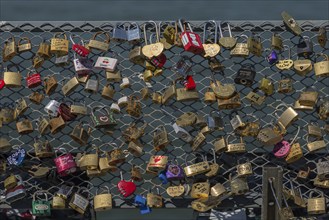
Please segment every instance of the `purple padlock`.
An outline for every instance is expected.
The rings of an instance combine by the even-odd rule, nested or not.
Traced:
[[[273,150],[274,156],[278,158],[283,158],[287,156],[289,154],[291,147],[290,143],[284,140],[282,140],[282,141],[276,144]]]
[[[171,162],[170,161],[167,165],[166,170],[166,176],[169,181],[178,180],[184,179],[184,172],[182,167],[177,164],[175,164]]]
[[[267,62],[272,65],[273,64],[277,63],[278,59],[278,56],[275,50],[272,50],[266,57]]]

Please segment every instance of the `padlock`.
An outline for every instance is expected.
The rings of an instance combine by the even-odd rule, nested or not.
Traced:
[[[321,56],[326,58],[322,61],[318,62],[315,60],[314,67],[315,76],[318,77],[328,77],[329,75],[329,59],[328,55],[324,54],[325,53],[321,53],[316,55],[316,59]]]
[[[36,157],[41,158],[46,158],[54,156],[54,152],[52,146],[51,147],[49,140],[43,141],[40,139],[35,139],[34,143],[33,145]]]
[[[109,128],[114,127],[117,123],[112,113],[113,112],[108,111],[107,108],[99,106],[95,106],[92,111],[91,118],[95,128]],[[103,112],[95,112],[97,109],[104,110]],[[105,111],[105,115],[104,113]]]
[[[299,36],[302,32],[302,31],[299,25],[291,15],[290,15],[285,11],[284,10],[281,14],[283,21],[288,30],[294,34],[294,35]]]
[[[184,113],[176,119],[175,123],[179,126],[181,127],[185,127],[194,125],[197,119],[197,115],[195,113],[191,112],[188,112]]]
[[[185,190],[184,186],[183,185],[179,185],[177,186],[171,186],[167,187],[166,191],[169,196],[174,197],[178,197],[183,195]]]
[[[210,192],[211,196],[215,196],[217,197],[227,193],[227,191],[225,187],[220,183],[216,183],[215,185],[210,188]]]
[[[173,161],[170,161],[167,165],[165,174],[167,179],[170,181],[173,181],[180,180],[184,179],[184,171],[182,167],[176,162],[176,164],[173,163]]]
[[[218,43],[222,46],[227,49],[231,49],[235,47],[237,42],[237,39],[232,36],[230,24],[228,23],[227,22],[227,26],[229,34],[228,38],[223,36],[223,31],[221,25],[221,23],[217,23],[219,28],[220,33],[220,37],[218,41]]]
[[[12,147],[15,151],[8,156],[7,159],[7,163],[10,165],[20,166],[24,161],[26,157],[26,153],[25,149],[20,147],[20,146],[15,145]]]
[[[211,92],[209,87],[205,93],[204,98],[204,102],[210,104],[216,102],[217,100],[215,93],[212,91]]]
[[[326,28],[324,27],[320,27],[319,30],[317,37],[318,42],[321,47],[325,48],[325,46],[327,42],[328,41],[327,36]]]
[[[143,65],[145,61],[145,57],[142,52],[142,47],[138,46],[137,46],[131,50],[129,54],[129,59],[132,63],[140,65]]]
[[[163,125],[160,125],[154,130],[153,135],[153,144],[154,150],[158,151],[162,150],[166,149],[165,148],[169,143],[168,135],[166,129]]]
[[[196,120],[194,124],[192,125],[195,127],[201,128],[201,129],[207,126],[207,122],[205,117],[203,115],[199,114],[196,115]]]
[[[298,100],[296,102],[295,100],[294,108],[295,110],[306,111],[313,111],[313,106],[305,106],[300,104]]]
[[[281,126],[286,129],[294,122],[298,119],[298,114],[292,107],[288,107],[278,118],[277,123]],[[280,105],[278,105],[276,109],[276,112],[279,109]]]
[[[130,81],[128,77],[124,77],[123,76],[122,81],[120,85],[120,87],[121,89],[128,88],[131,86]]]
[[[329,162],[328,160],[324,161],[321,160],[323,159],[319,159],[316,165],[317,171],[317,177],[320,181],[321,180],[329,179]]]
[[[4,180],[4,186],[6,190],[8,190],[12,189],[16,187],[18,183],[18,181],[16,177],[16,175],[11,174],[6,178]]]
[[[239,93],[235,92],[233,97],[232,97],[228,99],[217,99],[218,108],[219,110],[226,109],[233,109],[240,108],[241,106],[241,101]]]
[[[98,76],[95,74],[93,75],[91,75],[86,83],[85,88],[84,90],[89,93],[96,93],[98,92],[99,82]],[[93,76],[97,79],[91,79],[91,78]]]
[[[245,177],[240,177],[236,176],[232,178],[231,173],[229,176],[229,180],[230,184],[231,192],[233,195],[242,195],[248,192],[249,190],[249,188],[247,180]]]
[[[117,165],[125,162],[127,155],[128,157],[128,152],[127,150],[123,150],[117,147],[115,148],[109,152],[110,157],[109,164],[110,165]],[[117,144],[113,143],[111,144],[115,145]]]
[[[181,33],[180,37],[184,47],[184,50],[191,52],[195,54],[202,54],[204,53],[204,49],[202,44],[201,39],[199,35],[193,32],[192,28],[189,22],[184,21],[183,19],[179,19],[178,22],[178,24],[181,30]],[[186,22],[189,29],[190,30],[186,31],[186,28],[183,27],[183,23],[185,27]]]
[[[0,152],[2,153],[6,153],[11,150],[12,146],[9,142],[5,137],[1,137],[0,140]]]
[[[17,44],[18,53],[27,52],[25,51],[30,51],[32,49],[32,45],[30,39],[27,37],[23,37],[21,38],[20,38]],[[24,42],[26,43],[21,43]]]
[[[15,117],[17,113],[16,112],[16,107],[14,110],[13,108],[8,106],[9,107],[5,107],[1,108],[0,115],[0,120],[2,123],[6,123],[7,124],[12,122],[15,121],[16,117]]]
[[[49,43],[44,40],[46,39],[42,39],[42,41],[39,45],[38,52],[37,50],[37,55],[43,58],[44,59],[49,59],[51,57],[50,50],[50,45]]]
[[[271,46],[272,48],[280,51],[283,50],[283,43],[282,39],[277,33],[273,33],[272,37],[271,38]]]
[[[116,92],[113,84],[107,83],[105,87],[104,85],[101,95],[101,96],[106,99],[111,100],[113,99],[115,92]]]
[[[275,157],[279,158],[283,158],[287,157],[288,153],[289,154],[291,147],[291,143],[285,140],[283,140],[279,142],[280,143],[275,144],[273,151],[272,151]]]
[[[206,58],[214,57],[219,53],[221,48],[217,42],[218,36],[218,27],[217,22],[213,20],[210,20],[206,22],[203,27],[203,44],[204,52],[203,56]],[[214,40],[213,42],[210,40],[206,38],[210,37],[206,35],[209,24],[213,24],[212,25],[214,29]],[[212,43],[209,43],[210,42]]]
[[[58,116],[58,117],[53,118],[49,120],[49,124],[50,128],[52,134],[55,134],[62,130],[65,126],[66,125],[64,120],[63,120],[62,116]]]
[[[144,122],[144,124],[140,126],[139,124],[138,126],[138,122],[134,122],[130,124],[122,133],[123,138],[128,142],[133,141],[135,141],[142,137],[144,134],[145,128],[147,127],[148,123]]]
[[[280,80],[279,79],[278,86],[278,92],[281,93],[290,93],[294,91],[293,82],[294,81],[290,78],[284,78]],[[284,76],[283,74],[282,76]]]
[[[239,114],[235,111],[233,111],[230,115],[230,123],[234,131],[240,128],[242,128],[246,126],[246,125],[241,118]],[[233,114],[234,112],[234,116]]]
[[[94,49],[99,50],[104,52],[108,51],[110,42],[110,35],[108,33],[99,31],[101,32],[96,32],[90,40],[88,46],[89,49]],[[96,37],[101,35],[105,35],[105,39],[102,43],[102,41],[96,40]]]
[[[297,55],[300,56],[307,58],[308,58],[314,53],[313,48],[313,43],[309,37],[308,36],[304,36],[300,38],[298,43],[297,46]]]
[[[75,193],[74,193],[69,203],[69,206],[73,209],[79,213],[83,215],[87,209],[89,205],[90,195],[89,191],[86,187],[82,187]],[[89,195],[87,197],[82,194],[84,192],[85,192]]]
[[[246,147],[242,137],[240,137],[240,143],[232,143],[230,144],[228,140],[231,135],[228,135],[226,139],[227,147],[226,153],[242,153],[246,152]]]
[[[112,209],[112,196],[108,187],[106,186],[101,186],[101,187],[97,189],[96,194],[94,197],[94,209],[96,212],[99,211],[103,211],[107,210]],[[98,190],[100,190],[101,188],[101,190],[98,195]]]
[[[150,96],[150,92],[148,87],[143,87],[140,91],[141,99],[143,100],[147,100]]]
[[[12,203],[18,200],[25,198],[27,194],[26,193],[26,189],[25,189],[23,181],[21,176],[19,175],[15,175],[16,179],[17,179],[17,183],[16,187],[13,188],[9,190],[6,190],[5,195],[6,202],[11,203]]]
[[[162,22],[165,23],[165,24],[160,23],[159,25],[159,29],[161,33],[161,27],[166,26],[163,32],[163,38],[168,44],[173,45],[175,42],[175,27],[170,24],[172,23],[168,23]]]
[[[236,89],[234,85],[235,84],[228,83],[222,84],[220,81],[216,80],[214,75],[212,71],[212,76],[213,80],[210,83],[210,87],[213,91],[218,99],[229,99],[236,95]]]
[[[147,68],[143,73],[143,80],[146,82],[150,82],[150,81],[153,76],[153,72],[151,70],[147,70]]]
[[[176,124],[178,123],[175,123],[171,126],[173,127],[176,134],[183,140],[188,143],[192,141],[193,139],[193,137],[189,134],[190,133],[181,127]]]
[[[143,179],[141,172],[141,169],[134,165],[131,170],[131,179],[138,182],[141,182]]]
[[[54,195],[52,201],[51,206],[53,207],[51,208],[58,209],[65,209],[66,205],[66,200],[63,198],[57,195]]]
[[[87,106],[84,105],[86,104],[82,105],[76,104],[72,104],[70,107],[70,113],[76,115],[86,115],[88,114],[88,110]]]
[[[189,76],[185,76],[187,77],[181,82],[184,86],[186,90],[195,90],[196,88],[196,84],[192,76],[188,75]]]
[[[247,43],[249,52],[259,57],[262,55],[262,50],[263,50],[260,36],[257,36],[253,34],[249,37],[248,38]]]
[[[322,191],[319,195],[319,197],[312,197],[314,190],[310,192],[309,197],[307,200],[307,212],[309,215],[313,215],[324,214],[326,213],[326,199]]]
[[[210,171],[206,173],[205,172],[205,176],[209,178],[211,177],[215,177],[218,173],[220,169],[220,165],[217,163],[216,156],[216,151],[213,149],[211,149],[212,153],[212,159],[209,164],[210,164]],[[207,153],[206,158],[208,161],[208,155]]]
[[[267,54],[265,58],[267,62],[271,65],[274,64],[276,64],[278,60],[278,56],[275,50],[265,49],[265,51],[269,51],[271,52]]]
[[[75,71],[80,77],[88,75],[92,70],[93,66],[93,63],[91,59],[85,58],[76,58],[75,54],[74,57],[73,62]]]
[[[311,170],[310,167],[307,167],[307,170],[303,169],[300,169],[297,174],[297,178],[302,179],[307,179],[309,176]]]
[[[147,193],[147,198],[146,196],[147,202],[147,206],[149,206],[151,208],[161,208],[163,205],[163,199],[160,193],[158,187],[157,190],[157,194],[151,193]]]
[[[72,44],[72,50],[77,54],[82,57],[87,57],[89,55],[90,51],[85,47],[83,39],[80,36],[73,34],[70,35],[70,40]],[[75,38],[79,38],[81,43],[81,44],[76,43],[73,39]]]
[[[35,216],[51,216],[51,212],[50,201],[48,201],[48,197],[46,191],[40,190],[41,191],[37,191],[33,194],[32,207],[32,214]],[[40,193],[44,195],[45,195],[45,200],[36,200],[36,195]]]
[[[278,62],[276,63],[276,67],[280,70],[290,70],[293,66],[294,63],[292,59],[291,58],[291,49],[288,45],[284,45],[284,49],[283,52],[280,54]],[[285,50],[288,50],[288,58],[284,57],[284,59],[282,59],[282,54]]]
[[[250,87],[253,84],[255,76],[256,76],[256,72],[254,66],[251,64],[244,64],[238,71],[236,76],[235,77],[234,81],[237,85],[238,84]]]
[[[285,160],[288,164],[293,163],[297,161],[303,157],[303,152],[299,143],[295,143],[291,145],[290,151],[286,157]]]
[[[127,32],[127,39],[129,43],[136,44],[139,42],[140,42],[141,36],[141,32],[139,27],[137,23],[135,22],[133,22],[129,24],[128,28],[126,34]]]
[[[194,138],[191,143],[191,145],[190,143],[192,151],[195,151],[199,149],[204,143],[206,139],[206,138],[202,132],[199,132]]]
[[[101,149],[100,153],[99,162],[99,169],[101,173],[114,172],[118,169],[117,168],[115,165],[111,165],[109,164],[110,160],[110,156],[108,151],[102,151]]]
[[[125,26],[124,23],[118,23],[113,27],[112,34],[112,38],[114,41],[121,42],[127,41],[127,31]]]
[[[79,84],[79,82],[77,78],[78,77],[74,77],[72,78],[65,83],[62,88],[62,93],[63,91],[64,96],[68,96],[70,94],[76,89]]]
[[[317,125],[313,123],[309,123],[307,127],[307,129],[308,135],[316,138],[321,139],[322,137],[322,132],[321,128]]]
[[[142,144],[137,141],[130,141],[128,145],[128,151],[136,157],[140,157],[143,153],[143,151]]]
[[[242,39],[242,42],[237,42],[234,48],[232,50],[231,48],[230,56],[235,57],[241,57],[245,58],[249,56],[250,51],[249,50],[248,45],[246,41],[248,38],[248,36],[244,35],[239,35],[236,41],[239,41],[237,40]],[[219,41],[220,43],[220,40]]]
[[[9,61],[15,56],[17,55],[17,48],[14,36],[9,37],[4,43],[3,51],[2,52],[3,56],[3,60],[4,62]]]
[[[176,100],[181,102],[190,101],[194,101],[199,99],[199,94],[197,90],[196,89],[188,90],[185,88],[177,88],[176,91]],[[181,80],[179,79],[175,81],[178,82],[176,81]]]
[[[60,55],[62,56],[56,55],[55,60],[55,65],[58,66],[62,67],[70,65],[69,55],[68,54],[66,55]]]
[[[244,127],[237,128],[235,131],[235,133],[241,136],[245,137],[249,136],[253,137],[257,137],[258,134],[260,129],[260,123],[258,119],[255,116],[251,115],[253,117],[257,120],[252,122],[248,121],[246,122]]]
[[[237,172],[238,177],[244,177],[249,176],[253,174],[252,164],[248,161],[250,160],[248,159],[243,163],[241,163],[241,160],[244,158],[239,158],[237,162],[238,162],[238,165],[236,166]]]
[[[265,145],[274,145],[281,141],[283,138],[283,136],[272,128],[270,127],[265,127],[267,128],[262,128],[259,132],[257,136],[257,139]]]
[[[48,112],[48,115],[55,117],[57,117],[59,113],[60,103],[55,100],[51,100],[45,107],[44,110],[47,114]]]
[[[116,67],[118,63],[118,59],[109,57],[98,57],[96,63],[94,64],[94,68],[98,69],[102,69],[107,71],[112,72],[116,70]]]
[[[112,82],[120,82],[122,79],[120,70],[117,69],[113,71],[106,71],[106,77],[107,81]]]
[[[224,70],[224,67],[222,63],[215,57],[210,57],[212,58],[208,58],[208,64],[209,66],[211,71],[214,72],[219,72]]]
[[[64,33],[55,33],[53,38],[51,40],[50,48],[50,52],[57,55],[58,56],[63,56],[68,54],[69,48],[69,42],[67,39],[67,35]],[[63,36],[63,38],[60,38],[60,36]]]
[[[125,181],[123,178],[122,172],[120,171],[121,180],[119,181],[117,185],[118,189],[122,195],[126,198],[133,194],[136,190],[136,186],[134,182],[130,181]]]
[[[28,134],[34,131],[32,123],[29,119],[28,120],[26,116],[23,117],[26,118],[21,121],[18,121],[16,124],[16,126],[18,133],[22,135],[23,134]]]
[[[190,71],[192,67],[193,63],[191,59],[187,56],[181,56],[181,57],[177,62],[172,68],[172,70],[176,73],[181,77],[185,78]]]
[[[324,140],[318,140],[310,142],[309,142],[308,138],[309,139],[307,135],[307,147],[310,153],[313,153],[326,147],[326,144]]]
[[[150,60],[151,59],[154,57],[157,57],[161,55],[164,49],[164,45],[159,40],[159,33],[157,24],[153,21],[148,21],[150,22],[146,22],[143,27],[144,33],[144,38],[145,46],[142,47],[142,52],[145,57]],[[148,24],[152,24],[152,25],[155,29],[156,43],[154,43],[148,42],[147,37],[147,33],[146,28]],[[152,38],[152,35],[149,37]],[[148,44],[149,43],[151,44]]]
[[[17,103],[14,111],[14,117],[16,118],[23,115],[25,111],[29,108],[28,107],[26,100],[23,98],[21,98],[17,100],[16,103]]]
[[[152,95],[152,99],[153,103],[157,104],[161,104],[162,102],[162,95],[159,93],[158,92],[154,92]]]
[[[329,189],[329,181],[328,179],[324,180],[320,180],[320,179],[316,177],[313,182],[313,185],[320,188]]]
[[[260,94],[256,92],[260,89],[259,88],[255,88],[255,89],[247,94],[246,99],[247,99],[252,103],[250,104],[255,104],[259,106],[263,104],[266,98],[266,96],[263,96]]]
[[[70,106],[69,106],[65,103],[61,103],[58,110],[59,115],[60,115],[65,122],[70,121],[72,121],[76,119],[77,115],[71,113],[71,111]]]
[[[220,204],[221,200],[221,198],[214,196],[210,196],[207,198],[202,198],[195,200],[191,202],[191,208],[198,212],[207,212],[216,207]]]
[[[222,118],[220,116],[219,111],[217,111],[213,110],[213,112],[212,110],[207,118],[207,127],[208,125],[209,129],[214,130],[223,130],[224,128],[224,124]],[[217,116],[214,116],[216,112]]]
[[[294,61],[293,67],[296,73],[300,75],[300,76],[304,76],[311,72],[313,70],[313,66],[311,60],[307,59],[300,60],[299,57],[298,59]]]
[[[22,77],[20,73],[19,67],[17,65],[8,65],[5,69],[3,76],[4,82],[6,87],[11,88],[16,88],[21,87],[22,83],[21,82]],[[17,72],[13,72],[9,70],[12,66],[14,66],[16,68]]]
[[[124,96],[118,99],[118,104],[119,108],[125,108],[128,104],[128,97],[126,96]]]
[[[33,92],[29,95],[29,100],[35,104],[40,105],[38,104],[42,104],[41,103],[45,97],[45,95],[37,91]]]
[[[40,117],[37,122],[37,128],[41,136],[42,135],[43,135],[48,132],[50,127],[49,120],[43,117]]]
[[[33,73],[31,76],[30,73],[31,72],[30,70],[27,74],[27,78],[26,79],[27,83],[27,87],[30,88],[34,88],[42,84],[41,77],[41,75],[40,74],[36,72],[37,73]]]
[[[79,160],[78,158],[78,166],[79,166],[81,170],[97,170],[99,165],[99,160],[98,151],[99,151],[97,147],[93,146],[93,149],[95,149],[95,153],[87,153],[85,152]]]
[[[133,95],[129,97],[129,100],[127,105],[126,112],[130,115],[137,118],[140,117],[142,109],[141,104],[138,97]]]
[[[321,100],[318,111],[319,118],[323,120],[326,120],[329,116],[329,100]]]
[[[77,168],[77,166],[74,159],[73,160],[73,156],[71,153],[67,153],[65,148],[59,148],[59,149],[55,151],[56,158],[54,160],[57,170],[57,173],[61,176],[63,177],[68,175],[69,174],[76,172]],[[63,152],[62,153],[59,157],[57,154],[57,153],[59,150]]]
[[[193,184],[191,188],[191,194],[190,192],[191,198],[197,199],[210,197],[209,196],[210,190],[210,186],[209,181],[205,181],[207,182],[203,182],[193,183]]]
[[[44,78],[44,88],[45,92],[48,96],[52,94],[56,89],[58,85],[56,78],[53,76],[49,76]]]
[[[215,152],[218,154],[223,153],[221,152],[226,152],[227,150],[227,145],[224,137],[222,137],[217,139],[216,139],[213,144]]]
[[[75,126],[70,134],[70,136],[71,138],[82,146],[86,145],[88,141],[91,131],[91,127],[87,128],[89,129],[87,130],[82,127],[82,123],[81,122]]]
[[[162,95],[162,104],[166,104],[169,100],[170,99],[176,95],[176,86],[175,82],[171,82],[170,86],[168,87],[167,88]]]
[[[201,162],[196,163],[191,165],[188,165],[187,160],[187,156],[188,158],[189,154],[186,154],[185,161],[185,165],[184,170],[186,177],[190,177],[195,176],[199,174],[206,173],[210,171],[210,165],[208,161],[204,159],[206,158],[202,156],[203,161]]]
[[[148,170],[156,172],[165,170],[168,162],[168,156],[156,155],[152,155],[150,158],[150,159],[147,166]]]

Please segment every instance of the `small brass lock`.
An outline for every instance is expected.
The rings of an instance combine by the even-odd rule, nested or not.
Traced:
[[[52,204],[52,208],[57,209],[64,209],[66,207],[66,203],[65,199],[57,195],[54,195],[53,197]]]
[[[10,174],[10,176],[5,179],[4,182],[4,186],[6,190],[9,190],[17,186],[17,181],[18,183],[16,176],[12,174]]]
[[[320,181],[321,180],[329,179],[329,161],[322,161],[322,159],[319,159],[317,165],[316,163],[317,171],[317,177]]]
[[[202,134],[204,133],[200,132],[198,134],[193,140],[191,144],[192,151],[195,151],[199,149],[202,145],[206,139],[206,137]]]
[[[307,170],[303,169],[299,170],[297,174],[297,178],[306,180],[309,176],[311,170],[310,167],[307,167]]]
[[[143,65],[145,61],[145,57],[142,52],[142,47],[138,46],[137,46],[131,50],[129,54],[129,60],[133,63],[140,65]]]
[[[215,185],[211,187],[210,192],[211,196],[215,196],[217,197],[227,193],[227,191],[225,187],[220,183],[216,183]]]
[[[32,48],[31,40],[27,37],[23,37],[21,38],[20,38],[17,44],[18,52],[18,53],[27,52],[25,51],[30,51]],[[21,43],[24,42],[26,43]]]
[[[326,199],[323,194],[323,192],[322,191],[319,195],[319,197],[314,198],[312,196],[314,192],[315,191],[311,191],[307,200],[307,213],[311,215],[319,214],[323,214],[326,213]]]
[[[242,153],[246,152],[246,147],[242,137],[240,137],[240,143],[238,143],[230,144],[228,140],[230,136],[229,134],[226,139],[227,146],[227,150],[226,153]]]
[[[165,104],[172,98],[176,95],[176,86],[174,82],[172,82],[170,86],[165,90],[162,96],[162,104]]]
[[[238,165],[236,166],[237,170],[237,173],[239,177],[245,177],[253,174],[252,164],[249,161],[249,159],[245,160],[247,161],[243,163],[241,163],[242,158],[241,158],[239,159],[238,160]]]
[[[287,78],[279,80],[278,85],[278,92],[281,93],[290,93],[294,91],[293,82],[293,80],[289,78]]]
[[[205,198],[209,197],[210,189],[210,185],[208,181],[204,182],[202,182],[194,183],[191,188],[191,192],[190,194],[192,198],[196,198],[197,199],[201,198]]]
[[[158,193],[156,194],[151,193],[147,193],[147,205],[151,208],[161,208],[163,205],[163,199],[161,195],[160,194],[159,189],[157,189]]]
[[[45,118],[42,118],[40,117],[37,123],[37,127],[40,134],[42,135],[48,132],[50,127],[49,120]]]
[[[249,37],[247,41],[248,48],[250,52],[251,53],[259,57],[261,56],[263,48],[262,45],[260,36],[257,36],[253,35]]]
[[[136,96],[130,96],[129,99],[126,110],[128,114],[132,116],[137,118],[140,117],[142,109],[141,104],[138,97]]]
[[[208,104],[216,102],[217,100],[216,96],[214,92],[210,91],[210,89],[209,87],[205,93],[204,98],[204,102],[206,103],[210,103]]]
[[[45,158],[54,156],[54,152],[52,146],[51,146],[49,141],[48,140],[44,141],[39,140],[35,139],[34,146],[33,144],[34,148],[36,157],[41,158]]]
[[[175,121],[178,126],[183,127],[191,126],[195,123],[197,119],[197,115],[195,113],[191,112],[188,112],[184,113],[179,117]]]
[[[286,129],[295,121],[298,119],[298,114],[292,107],[288,107],[278,118],[277,123],[281,126]],[[279,106],[277,106],[277,111],[279,108]]]
[[[11,150],[12,146],[9,142],[5,137],[1,137],[0,140],[0,152],[2,153],[6,153]]]
[[[30,101],[33,102],[33,103],[38,105],[41,104],[41,103],[45,97],[44,94],[40,93],[36,91],[37,92],[34,92],[31,94],[29,96]]]
[[[309,124],[308,124],[307,128],[308,134],[309,136],[314,137],[320,139],[322,138],[322,131],[320,127],[313,123]]]
[[[99,50],[104,52],[108,51],[110,43],[110,35],[108,33],[99,31],[101,32],[96,32],[90,40],[88,46],[89,49],[94,49]],[[96,37],[101,35],[105,35],[105,40],[103,41],[96,40]]]
[[[87,81],[85,87],[85,91],[91,93],[97,93],[98,91],[99,84],[99,80],[97,75],[91,75]],[[97,79],[91,79],[91,78],[93,76]]]
[[[44,88],[45,92],[48,96],[52,94],[56,89],[58,85],[56,78],[53,76],[49,76],[44,78]]]
[[[285,159],[286,162],[288,163],[292,163],[297,161],[303,157],[303,152],[299,143],[295,143],[291,145],[291,148],[289,153]]]
[[[277,33],[273,33],[272,37],[271,38],[271,46],[272,48],[280,51],[283,50],[283,46],[282,39]]]
[[[91,127],[88,128],[88,130],[85,130],[83,127],[82,123],[81,122],[75,126],[70,135],[71,138],[82,146],[86,145],[88,141],[91,131]]]
[[[226,109],[233,109],[240,108],[241,106],[241,101],[239,93],[236,92],[234,96],[228,99],[217,99],[218,108],[219,110]]]
[[[142,137],[144,133],[145,128],[147,127],[148,123],[144,122],[145,123],[141,126],[138,125],[138,122],[134,123],[131,123],[122,133],[123,138],[124,137],[127,142],[134,141],[135,141]]]
[[[53,118],[49,120],[49,124],[50,128],[52,134],[55,134],[62,130],[65,126],[66,125],[65,122],[61,116],[60,116]]]
[[[168,135],[166,129],[163,125],[159,126],[158,126],[153,133],[153,146],[156,151],[159,151],[164,149],[169,143]]]
[[[20,98],[20,99],[16,101],[17,104],[15,108],[15,118],[17,118],[19,116],[23,115],[23,114],[28,108],[28,106],[26,100],[24,98]]]
[[[6,67],[3,76],[4,82],[6,87],[11,88],[18,88],[22,86],[22,77],[18,66],[17,65],[10,65]],[[11,71],[8,69],[13,66],[16,68],[16,72]]]
[[[103,211],[107,210],[112,209],[112,196],[108,187],[106,186],[101,186],[101,187],[97,189],[96,194],[94,198],[94,209],[96,212],[99,211]],[[99,193],[98,190],[101,190]]]
[[[318,98],[319,95],[317,91],[305,91],[301,93],[299,98],[298,100],[300,104],[301,105],[306,106],[310,106],[314,107],[316,105]]]
[[[111,100],[113,99],[115,92],[116,92],[113,84],[107,83],[105,87],[104,85],[101,96],[106,99]]]
[[[283,138],[283,136],[278,132],[272,128],[271,127],[267,127],[260,130],[257,136],[257,139],[265,145],[274,145],[280,142]]]
[[[120,82],[122,79],[120,70],[116,69],[118,70],[112,71],[110,71],[106,70],[106,77],[107,81],[112,82]]]
[[[293,34],[297,36],[301,35],[302,32],[301,28],[294,18],[285,11],[284,10],[281,14],[283,21],[288,30],[293,33]]]
[[[9,61],[15,56],[17,55],[17,48],[15,38],[16,37],[12,36],[11,37],[7,39],[4,43],[3,52],[2,50],[3,60],[4,62]]]
[[[308,142],[307,145],[307,149],[308,147],[309,152],[313,153],[314,152],[322,149],[326,147],[326,144],[324,140],[317,140],[312,142],[306,141]],[[308,137],[307,138],[308,140]]]
[[[189,155],[190,154],[186,154],[185,161],[186,168],[185,166],[184,169],[184,170],[186,177],[191,177],[200,174],[209,172],[211,168],[209,162],[205,160],[205,159],[202,154],[203,161],[201,162],[196,163],[188,166],[187,159]]]
[[[244,40],[241,42],[237,42],[235,46],[231,51],[230,54],[233,57],[248,57],[250,52],[249,49],[247,42],[244,41],[248,40],[248,36],[244,35],[240,35],[237,39],[237,41],[240,39]],[[220,40],[219,41],[220,43]]]
[[[261,79],[259,89],[263,91],[266,95],[272,95],[274,91],[274,85],[270,79],[266,78],[262,78],[262,81]]]
[[[325,120],[329,117],[329,100],[325,99],[326,100],[321,100],[320,106],[319,107],[318,114],[320,119]]]
[[[154,92],[152,95],[152,99],[153,103],[157,104],[161,104],[162,102],[162,95],[159,93],[158,92]]]
[[[195,200],[191,202],[191,208],[197,211],[198,212],[207,212],[212,209],[219,205],[221,201],[222,200],[218,197],[214,196],[211,196],[207,198],[202,198]]]
[[[33,127],[32,122],[24,116],[26,118],[21,121],[18,121],[16,124],[17,130],[19,134],[28,134],[34,131]]]
[[[136,157],[140,157],[143,153],[143,148],[141,144],[137,141],[131,141],[130,143],[129,141],[128,147],[128,151]]]
[[[227,151],[227,147],[226,142],[224,137],[223,137],[216,139],[213,145],[214,145],[214,149],[217,154],[219,154],[223,152]]]
[[[86,151],[83,155],[79,160],[78,163],[81,170],[97,170],[99,165],[99,160],[98,151],[99,151],[97,147],[93,146],[96,152],[94,153],[90,153],[86,154]]]
[[[229,178],[231,190],[231,193],[234,195],[242,195],[249,191],[249,188],[248,183],[246,178],[242,177],[238,177],[236,176],[232,178],[230,173]]]
[[[68,54],[69,48],[69,42],[67,39],[67,35],[64,33],[55,33],[53,38],[51,40],[50,48],[50,52],[57,55],[58,56],[63,56]],[[63,36],[63,38],[60,38],[60,36]]]
[[[303,59],[303,60],[298,59],[294,61],[294,66],[293,66],[296,73],[300,75],[300,76],[304,76],[311,72],[313,70],[313,66],[311,60],[307,59]]]
[[[266,96],[262,96],[261,94],[257,93],[256,92],[260,89],[256,88],[258,89],[255,89],[247,94],[246,99],[247,99],[252,103],[250,104],[255,104],[259,106],[263,104],[266,98]]]
[[[66,96],[67,96],[75,90],[79,84],[79,82],[77,78],[78,77],[74,77],[72,78],[63,85],[62,90],[62,91],[65,97]]]
[[[213,177],[217,175],[220,169],[220,165],[217,162],[216,157],[216,153],[214,149],[211,149],[212,153],[212,159],[209,164],[210,164],[210,171],[204,174],[209,178],[209,177]],[[208,155],[207,153],[206,158],[208,161]]]

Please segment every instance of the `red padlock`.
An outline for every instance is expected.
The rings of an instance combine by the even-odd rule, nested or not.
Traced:
[[[85,47],[83,39],[79,36],[72,34],[70,37],[70,39],[72,43],[72,50],[82,57],[87,57],[89,55],[90,51]],[[81,44],[78,44],[74,42],[73,38],[79,38],[81,40]]]
[[[67,153],[65,149],[66,148],[62,148],[58,149],[65,152],[62,155],[58,156],[57,155],[57,150],[56,153],[56,157],[54,160],[57,169],[57,173],[61,176],[63,177],[68,175],[68,174],[76,172],[77,168],[77,166],[73,157],[71,153]]]
[[[63,119],[65,121],[70,121],[74,120],[77,116],[77,115],[71,113],[71,109],[67,104],[63,103],[61,103],[58,110],[59,114]]]
[[[158,68],[162,68],[166,62],[167,60],[167,59],[164,53],[160,54],[160,55],[156,57],[152,57],[150,61],[154,66]]]
[[[42,84],[41,75],[39,73],[35,73],[31,75],[30,74],[30,70],[27,75],[26,82],[27,80],[27,87],[30,88],[34,88]]]
[[[189,90],[194,90],[196,88],[196,84],[192,76],[188,75],[187,77],[186,75],[186,78],[183,82],[186,89]]]
[[[4,88],[3,87],[5,86],[5,83],[3,79],[0,79],[0,90]]]
[[[198,34],[194,33],[189,22],[182,21],[184,20],[179,18],[178,23],[182,32],[180,36],[181,40],[185,50],[191,52],[195,54],[203,54],[204,52],[204,50],[202,42],[200,37]],[[183,27],[183,23],[187,23],[189,30],[190,31],[185,31],[187,30]]]

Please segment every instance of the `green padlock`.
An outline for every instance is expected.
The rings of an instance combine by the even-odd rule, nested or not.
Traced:
[[[37,191],[33,194],[32,209],[32,215],[37,216],[51,216],[51,213],[50,202],[48,201],[48,197],[46,191],[40,190],[42,191]],[[37,194],[41,194],[45,195],[45,200],[36,200],[36,196]]]

